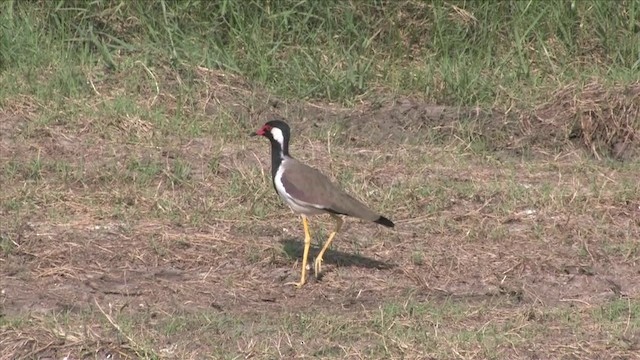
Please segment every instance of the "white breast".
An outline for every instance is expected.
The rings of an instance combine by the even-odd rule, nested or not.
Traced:
[[[282,182],[282,175],[286,167],[286,159],[282,161],[282,162],[278,170],[275,175],[274,180],[275,186],[277,191],[279,195],[283,200],[291,209],[295,213],[307,215],[312,215],[325,213],[325,211],[312,204],[307,203],[303,201],[297,200],[288,195]]]

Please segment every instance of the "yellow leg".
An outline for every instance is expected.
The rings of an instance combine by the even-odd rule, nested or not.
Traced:
[[[302,266],[301,277],[299,282],[292,282],[286,284],[293,285],[299,288],[305,284],[306,280],[306,276],[308,257],[310,247],[311,239],[310,233],[309,231],[308,220],[306,216],[302,214],[302,219],[305,236],[304,241],[304,246]]]
[[[341,217],[331,214],[332,218],[335,220],[336,224],[335,230],[330,234],[328,239],[324,245],[315,261],[314,266],[314,272],[317,279],[321,271],[321,264],[323,260],[323,257],[326,251],[330,246],[333,240],[337,234],[340,230],[344,222]]]

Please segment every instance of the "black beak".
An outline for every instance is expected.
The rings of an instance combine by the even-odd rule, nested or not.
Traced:
[[[259,135],[255,132],[252,132],[248,135],[252,137],[254,136],[258,136]]]

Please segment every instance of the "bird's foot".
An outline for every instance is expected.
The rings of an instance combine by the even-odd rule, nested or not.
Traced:
[[[284,284],[287,285],[292,285],[296,287],[297,288],[301,288],[306,282],[307,281],[303,278],[298,282],[288,282]]]
[[[292,285],[299,289],[300,288],[306,283],[303,281],[299,281],[301,282],[288,282],[284,284],[287,285]]]

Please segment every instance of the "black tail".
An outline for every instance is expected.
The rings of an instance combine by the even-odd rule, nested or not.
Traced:
[[[391,227],[392,228],[394,227],[394,223],[390,220],[382,216],[381,216],[376,220],[374,221],[375,223],[383,225],[387,227]]]

